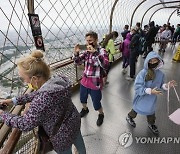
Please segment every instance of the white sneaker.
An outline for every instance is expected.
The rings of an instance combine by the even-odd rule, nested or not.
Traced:
[[[124,74],[128,73],[127,72],[126,68],[123,68],[122,73]]]

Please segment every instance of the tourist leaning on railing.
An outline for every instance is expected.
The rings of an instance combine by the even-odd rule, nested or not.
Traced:
[[[33,88],[35,91],[31,93],[18,97],[1,101],[0,104],[10,105],[8,104],[13,103],[16,105],[21,105],[31,102],[28,111],[22,116],[14,115],[4,111],[0,109],[0,118],[9,126],[14,128],[18,128],[23,131],[29,131],[38,126],[44,130],[53,146],[53,149],[58,153],[71,153],[71,147],[73,143],[79,152],[85,154],[86,152],[83,139],[80,130],[80,116],[76,108],[73,104],[71,99],[71,95],[70,88],[71,90],[71,85],[69,81],[66,77],[61,76],[57,76],[51,77],[50,72],[49,66],[43,61],[43,53],[37,50],[32,52],[32,54],[20,59],[17,64],[19,76],[22,78],[25,83],[28,83],[29,87]]]

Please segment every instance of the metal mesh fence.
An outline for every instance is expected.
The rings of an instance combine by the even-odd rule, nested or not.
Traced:
[[[48,2],[46,1],[40,1],[35,0],[35,11],[39,14],[41,22],[41,26],[43,35],[45,42],[46,53],[46,57],[48,57],[48,62],[53,63],[72,56],[73,47],[76,43],[85,44],[85,38],[84,40],[85,35],[89,30],[93,30],[97,32],[99,36],[99,40],[101,40],[102,36],[108,32],[109,21],[108,20],[112,5],[112,1],[105,0],[75,1],[66,0],[62,1],[58,0],[52,0]]]
[[[46,60],[49,64],[66,59],[72,56],[73,48],[76,43],[82,44],[86,43],[84,37],[88,30],[95,30],[99,36],[99,41],[101,41],[103,35],[109,33],[109,18],[114,1],[104,0],[80,0],[76,1],[68,0],[51,0],[47,1],[43,0],[34,0],[35,9],[35,13],[39,14],[46,52],[45,53]],[[27,1],[15,0],[9,0],[4,3],[2,3],[0,8],[1,22],[2,24],[0,28],[0,77],[1,81],[0,85],[1,89],[0,91],[1,97],[13,96],[19,94],[23,91],[17,79],[16,61],[21,56],[27,53],[31,52],[31,50],[35,48],[34,43],[30,29],[28,18]],[[125,24],[130,24],[131,15],[136,7],[141,1],[140,0],[136,1],[131,0],[129,1],[123,0],[118,2],[115,8],[113,19],[113,30],[120,32],[122,31]],[[137,10],[134,17],[133,26],[138,21],[140,21],[144,12],[151,6],[161,1],[145,1]],[[148,22],[149,14],[153,12],[157,7],[161,7],[164,5],[160,5],[149,11],[145,17],[143,24]],[[159,22],[165,23],[164,18],[158,18]],[[174,5],[178,5],[179,3],[167,4],[167,6]],[[121,35],[117,40],[122,40]]]
[[[13,153],[18,154],[34,154],[36,150],[38,143],[38,139],[37,139],[35,134],[37,130],[35,129],[36,130],[22,133],[20,138]]]

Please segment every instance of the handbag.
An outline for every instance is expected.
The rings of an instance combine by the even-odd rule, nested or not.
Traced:
[[[46,154],[48,152],[53,150],[53,146],[50,140],[49,141],[49,137],[46,133],[43,127],[41,126],[39,126],[38,129],[38,135],[40,143],[39,152],[41,154]]]
[[[173,112],[173,113],[169,115],[169,89],[170,89],[168,84],[168,89],[167,100],[168,104],[167,102],[167,110],[169,119],[175,123],[179,125],[180,125],[180,117],[179,119],[180,115],[180,108],[179,108]],[[176,95],[178,101],[180,104],[180,99],[174,86],[173,87],[174,91]]]
[[[46,154],[48,152],[52,151],[54,149],[52,144],[50,140],[48,135],[46,133],[43,127],[41,126],[39,126],[38,129],[38,135],[40,143],[39,152],[41,154]],[[58,131],[61,125],[61,123],[63,120],[65,116],[65,111],[63,115],[60,119],[59,117],[59,119],[56,123],[52,131],[52,133],[51,137],[53,137]]]

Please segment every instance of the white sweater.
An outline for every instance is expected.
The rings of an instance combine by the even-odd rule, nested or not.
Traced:
[[[169,30],[164,30],[161,34],[161,39],[170,39],[171,37],[171,31]]]

